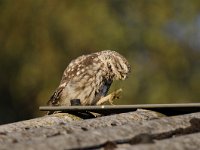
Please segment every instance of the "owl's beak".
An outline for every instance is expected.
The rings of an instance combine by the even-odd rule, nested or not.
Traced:
[[[121,75],[121,80],[124,80],[128,77],[126,75]]]

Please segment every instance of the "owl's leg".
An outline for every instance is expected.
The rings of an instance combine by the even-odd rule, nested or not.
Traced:
[[[106,102],[108,101],[111,105],[114,105],[113,102],[114,99],[118,99],[119,98],[122,91],[121,87],[120,89],[117,90],[104,97],[103,97],[95,104],[97,105],[101,105]]]

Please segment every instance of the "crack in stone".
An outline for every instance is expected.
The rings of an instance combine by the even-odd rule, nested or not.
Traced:
[[[139,134],[130,139],[123,139],[112,141],[107,141],[104,143],[97,145],[85,147],[79,148],[75,148],[71,150],[90,150],[101,148],[107,149],[107,148],[111,147],[111,149],[115,149],[116,148],[118,144],[129,144],[133,145],[140,144],[147,144],[154,143],[154,140],[161,140],[170,138],[174,136],[180,136],[195,133],[200,132],[200,119],[198,118],[194,118],[190,119],[190,126],[185,128],[178,128],[174,130],[167,132],[165,132],[157,134],[153,134],[145,133]]]

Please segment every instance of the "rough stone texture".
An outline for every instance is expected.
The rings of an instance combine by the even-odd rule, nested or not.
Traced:
[[[200,133],[193,133],[195,134],[191,134],[175,137],[174,137],[167,139],[163,140],[155,141],[155,143],[147,144],[140,144],[136,145],[126,144],[117,145],[116,148],[116,150],[151,150],[186,150],[198,150],[200,147]]]
[[[61,118],[60,118],[56,121],[55,115],[42,117],[43,118],[34,119],[26,121],[19,122],[6,125],[0,126],[0,144],[11,143],[14,141],[18,141],[19,142],[33,139],[34,138],[45,138],[52,137],[57,135],[61,135],[72,134],[76,132],[78,133],[83,131],[87,131],[93,129],[103,128],[108,127],[124,125],[134,121],[148,120],[157,119],[164,115],[162,115],[156,112],[144,110],[139,110],[134,112],[126,113],[119,114],[91,119],[76,121],[70,121],[63,116],[68,116],[68,114],[57,114],[56,117],[61,116]],[[31,127],[26,125],[31,124]],[[51,119],[51,123],[47,123],[50,121]],[[37,126],[39,122],[40,126]],[[47,120],[47,122],[44,121]]]
[[[62,124],[63,123],[67,123],[71,122],[75,120],[82,120],[82,119],[69,114],[59,113],[58,114],[54,114],[49,116],[47,115],[39,118],[27,120],[26,121],[22,121],[14,123],[7,124],[5,125],[1,125],[0,128],[0,133],[5,132],[14,132],[18,131],[31,129],[34,128],[46,127],[54,125]]]
[[[200,118],[200,113],[195,113],[177,116],[165,117],[156,112],[140,110],[140,111],[125,113],[91,119],[77,121],[73,121],[69,119],[65,119],[66,114],[58,114],[57,119],[52,116],[44,117],[22,122],[22,126],[20,129],[20,122],[6,125],[0,126],[0,149],[40,149],[89,149],[144,149],[170,149],[188,149],[192,148],[195,149],[199,146]],[[55,120],[49,125],[44,119],[53,117]],[[40,126],[35,127],[33,122],[39,122]],[[33,123],[31,127],[26,126],[31,122]],[[17,125],[16,130],[13,126]]]

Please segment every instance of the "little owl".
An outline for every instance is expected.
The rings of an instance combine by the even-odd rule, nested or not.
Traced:
[[[130,71],[130,66],[127,60],[123,56],[118,53],[114,51],[107,50],[102,51],[86,55],[83,55],[71,61],[67,68],[65,70],[62,77],[60,84],[48,102],[48,105],[59,106],[63,105],[70,106],[70,100],[75,99],[80,99],[81,105],[99,105],[98,101],[106,96],[109,89],[114,79],[115,80],[122,80],[126,79],[127,75]]]

